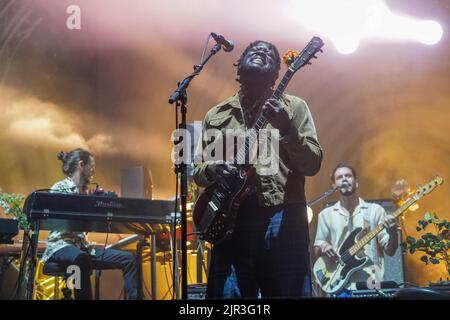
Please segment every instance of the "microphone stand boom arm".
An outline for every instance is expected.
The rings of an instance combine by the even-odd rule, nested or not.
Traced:
[[[311,207],[312,206],[316,204],[329,196],[335,192],[340,188],[336,187],[328,190],[324,193],[315,199],[307,203],[307,205]]]
[[[186,93],[187,92],[185,92],[191,81],[195,76],[199,75],[202,70],[204,66],[212,56],[216,54],[221,49],[221,45],[219,44],[215,44],[211,50],[210,53],[204,61],[197,65],[194,65],[194,72],[185,78],[180,82],[178,83],[178,87],[172,94],[169,99],[169,104],[174,104],[172,103],[177,102],[182,99],[181,98],[180,96]]]

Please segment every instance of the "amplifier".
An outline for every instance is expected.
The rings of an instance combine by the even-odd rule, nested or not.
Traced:
[[[394,299],[415,300],[450,300],[450,286],[446,285],[440,286],[420,287],[398,288],[389,289],[371,290],[356,290],[351,292],[350,295],[351,298],[390,298]]]
[[[350,297],[355,298],[391,298],[395,297],[395,294],[399,291],[398,287],[393,289],[365,290],[357,290],[353,291],[350,293]]]
[[[13,219],[0,219],[0,243],[8,244],[12,244],[13,242],[12,238],[16,236],[18,234],[19,230],[19,225],[17,220]]]
[[[190,300],[201,300],[205,299],[206,293],[206,284],[190,284],[192,285],[188,285],[187,295],[187,299]]]
[[[402,289],[397,292],[396,297],[400,299],[411,300],[450,300],[450,285],[438,285],[436,286],[422,287],[410,288],[406,288]]]

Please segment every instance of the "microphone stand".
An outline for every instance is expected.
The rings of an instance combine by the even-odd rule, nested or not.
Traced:
[[[187,197],[188,187],[187,164],[183,162],[180,164],[175,165],[174,171],[178,180],[179,173],[181,176],[180,190],[181,204],[181,245],[182,265],[181,269],[182,273],[181,281],[182,297],[183,301],[187,299],[187,234]],[[169,104],[175,103],[176,108],[175,111],[178,116],[179,106],[181,109],[181,123],[177,125],[177,129],[182,129],[186,130],[187,98],[187,94],[186,90],[193,78],[200,74],[204,66],[212,56],[221,50],[221,44],[215,44],[206,58],[197,65],[194,65],[194,72],[178,83],[178,87],[169,98]],[[172,236],[173,238],[172,257],[174,265],[173,266],[173,276],[174,290],[178,291],[174,288],[178,288],[178,277],[177,252],[176,229],[174,226]],[[176,227],[176,211],[175,213],[174,223]]]
[[[328,197],[334,193],[339,189],[339,187],[335,187],[328,190],[317,198],[307,203],[307,205],[311,207],[312,206],[316,204],[324,199]]]
[[[326,191],[321,195],[313,200],[309,202],[307,202],[307,206],[310,207],[318,203],[324,199],[330,196],[334,193],[340,188],[336,186],[336,187],[330,189]],[[316,284],[309,279],[309,288],[314,295],[316,296],[318,295],[317,290],[317,284]],[[314,257],[312,253],[312,251],[310,251],[310,260],[313,261]],[[310,266],[311,271],[309,272],[312,272],[312,268]]]

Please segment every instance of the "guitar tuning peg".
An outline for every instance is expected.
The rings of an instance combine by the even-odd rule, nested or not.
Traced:
[[[311,58],[317,59],[317,56],[315,55]]]
[[[309,65],[312,65],[312,63],[310,62],[306,63]]]
[[[318,50],[322,53],[323,53],[323,50],[321,49]]]

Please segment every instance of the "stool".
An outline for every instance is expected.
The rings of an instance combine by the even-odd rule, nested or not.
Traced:
[[[62,290],[64,296],[64,300],[71,300],[71,296],[72,290],[68,288],[66,281],[68,276],[66,268],[62,265],[55,262],[46,262],[43,267],[43,275],[53,276],[55,278],[54,291],[54,300],[58,300],[59,294],[59,277],[62,277],[65,281],[66,284]],[[95,271],[95,280],[94,284],[95,290],[95,300],[99,300],[100,292],[99,294],[100,284],[100,278],[101,270],[116,269],[116,268],[108,264],[102,263],[95,263],[94,269]],[[126,301],[126,292],[124,289],[124,298]]]
[[[43,269],[43,274],[45,275],[52,276],[55,278],[54,289],[54,300],[58,300],[59,296],[59,277],[61,277],[65,280],[67,280],[67,275],[66,268],[63,266],[57,263],[53,262],[48,262],[44,264]],[[67,287],[67,283],[66,283],[62,291],[64,296],[64,300],[71,300],[71,290]]]
[[[101,274],[103,270],[114,270],[118,268],[116,267],[115,267],[110,264],[97,261],[93,263],[93,269],[95,270],[94,287],[94,299],[99,301],[100,297],[100,280]],[[127,297],[125,288],[123,289],[124,294],[123,299],[127,301]]]

